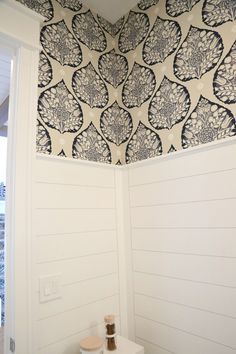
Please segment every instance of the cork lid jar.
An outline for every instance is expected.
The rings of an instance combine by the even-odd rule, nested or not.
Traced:
[[[96,336],[90,336],[80,341],[80,348],[81,354],[89,353],[92,354],[102,354],[103,352],[103,346],[104,342],[100,337]]]

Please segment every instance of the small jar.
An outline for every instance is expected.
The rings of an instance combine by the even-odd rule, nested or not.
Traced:
[[[80,354],[102,354],[104,353],[103,348],[104,341],[99,337],[95,336],[90,336],[80,341]]]

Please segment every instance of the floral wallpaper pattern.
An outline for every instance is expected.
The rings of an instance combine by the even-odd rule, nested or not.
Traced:
[[[187,120],[183,128],[182,135],[182,144],[184,148],[206,143],[217,139],[221,139],[227,137],[234,136],[236,132],[236,128],[235,119],[232,113],[227,109],[217,104],[210,101],[202,96],[201,96],[198,103],[196,107]]]
[[[142,0],[126,15],[113,24],[86,8],[77,0],[17,0],[46,17],[41,32],[40,40],[42,47],[39,63],[39,90],[37,136],[37,152],[106,163],[121,164],[130,163],[202,144],[236,135],[236,2],[232,0]]]
[[[73,11],[78,11],[82,8],[82,4],[79,1],[75,0],[57,0],[61,5],[62,7],[67,8]]]
[[[135,132],[129,142],[127,146],[126,153],[126,162],[128,163],[135,162],[157,156],[162,154],[162,146],[161,141],[159,135],[152,130],[146,127],[143,123],[139,122],[139,124]]]
[[[103,29],[109,34],[113,37],[115,37],[120,31],[124,23],[125,18],[124,16],[119,19],[115,24],[112,24],[102,17],[98,15],[97,14],[97,18],[99,23],[102,28]]]
[[[147,15],[143,13],[130,11],[127,20],[124,25],[120,33],[119,38],[119,50],[124,53],[126,53],[130,51],[135,49],[145,38],[149,30],[150,24],[149,19]]]
[[[88,105],[92,108],[96,107],[98,108],[102,108],[106,106],[109,100],[109,95],[108,90],[104,82],[93,66],[91,62],[89,62],[88,65],[74,72],[72,79],[72,86],[76,95],[80,100]]]
[[[41,88],[47,86],[51,81],[53,76],[52,67],[50,62],[46,55],[42,52],[40,53],[39,64],[39,69],[38,86]]]
[[[70,66],[75,67],[79,66],[82,61],[82,54],[80,46],[77,42],[75,38],[72,34],[68,29],[63,19],[62,21],[57,23],[43,27],[41,31],[41,35],[40,37],[41,43],[46,53],[52,58],[58,61],[62,66],[66,65]]]
[[[87,46],[90,50],[94,50],[99,52],[103,52],[107,47],[107,41],[105,35],[103,31],[95,19],[93,15],[89,9],[87,12],[78,14],[73,17],[72,23],[72,27],[76,37],[79,41]]]
[[[191,26],[187,36],[183,42],[181,46],[177,52],[174,61],[174,72],[177,78],[182,81],[187,81],[193,79],[199,79],[207,72],[214,68],[219,61],[223,51],[223,44],[222,39],[218,33],[216,32],[204,29],[201,29]]]
[[[129,112],[118,105],[116,100],[112,105],[102,112],[100,122],[101,131],[108,141],[115,143],[118,147],[123,143],[128,140],[132,132],[133,125],[131,116]]]
[[[106,82],[110,84],[115,88],[116,88],[123,83],[128,74],[128,62],[125,56],[117,54],[114,49],[111,51],[100,56],[98,63],[98,67],[102,77]]]
[[[230,104],[236,103],[236,41],[235,41],[229,52],[220,65],[215,73],[213,82],[214,92],[217,98],[221,101],[225,103]]]
[[[111,163],[111,155],[110,150],[108,145],[92,123],[90,123],[89,127],[81,133],[75,137],[73,144],[73,157],[85,160],[100,162]]]
[[[38,106],[38,112],[40,116],[43,121],[47,126],[58,130],[62,134],[66,132],[77,132],[82,125],[83,121],[82,111],[80,105],[69,91],[66,86],[63,80],[57,84],[42,92],[39,97]]]
[[[154,73],[152,69],[141,65],[135,62],[131,71],[123,87],[122,94],[122,100],[124,105],[128,108],[139,107],[151,97],[154,91],[156,85],[156,81]]]
[[[164,62],[165,59],[175,51],[178,46],[181,39],[181,30],[179,24],[175,21],[164,20],[159,17],[158,16],[144,44],[143,49],[142,56],[143,54],[143,60],[146,64],[151,65]]]
[[[51,0],[21,0],[18,2],[20,2],[36,12],[40,14],[46,18],[46,21],[48,21],[52,19],[54,15],[54,9]]]
[[[166,0],[166,11],[169,16],[176,17],[186,12],[190,12],[195,4],[199,2],[199,0]]]
[[[40,122],[41,121],[37,120],[37,138],[36,136],[37,142],[36,140],[37,147],[37,151],[41,153],[47,154],[51,154],[51,140],[48,132]]]
[[[177,123],[182,121],[186,116],[189,110],[191,102],[188,90],[184,86],[172,81],[168,80],[168,78],[164,77],[163,81],[151,100],[149,107],[148,116],[149,121],[152,126],[157,129],[170,129]]]
[[[138,3],[138,8],[141,10],[146,10],[152,6],[157,4],[159,0],[140,0]]]
[[[203,14],[203,20],[205,24],[212,27],[216,27],[229,21],[234,21],[236,18],[236,4],[234,0],[205,0],[204,2],[202,14]]]

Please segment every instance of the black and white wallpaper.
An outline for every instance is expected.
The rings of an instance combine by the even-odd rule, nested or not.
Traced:
[[[39,93],[37,131],[37,151],[43,153],[107,163],[120,164],[130,163],[225,138],[236,136],[236,0],[141,0],[137,6],[113,25],[84,6],[77,0],[18,0],[22,3],[43,15],[46,19],[41,31],[40,39],[42,47],[39,65]]]
[[[118,87],[123,84],[128,75],[129,69],[127,58],[122,54],[118,54],[116,50],[116,37],[123,27],[125,18],[121,18],[116,24],[112,25],[104,19],[88,9],[79,0],[19,0],[20,2],[44,16],[46,19],[41,29],[40,38],[42,49],[40,53],[38,86],[39,90],[37,130],[37,151],[41,153],[107,163],[121,163],[121,145],[128,140],[133,132],[133,122],[130,112],[119,102]]]

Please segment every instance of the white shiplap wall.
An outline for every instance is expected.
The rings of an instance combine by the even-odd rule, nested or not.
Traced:
[[[165,157],[143,162],[129,167],[129,188],[131,216],[133,275],[133,293],[136,341],[145,346],[146,354],[235,354],[236,350],[236,185],[236,144],[220,144],[212,147],[177,153]]]
[[[33,298],[35,345],[35,354],[78,354],[78,344],[80,339],[90,334],[104,334],[103,316],[108,313],[113,313],[117,315],[117,326],[119,330],[120,309],[120,296],[118,262],[117,218],[115,184],[115,167],[58,158],[37,156],[35,168],[33,201],[34,207],[34,224],[32,245],[33,249]],[[39,302],[39,278],[44,276],[61,274],[62,288],[62,298],[44,303]]]
[[[186,151],[120,168],[53,157],[37,157],[35,168],[33,202],[34,223],[32,244],[33,250],[33,301],[35,354],[78,354],[78,341],[88,334],[104,334],[103,315],[110,312],[116,313],[118,330],[145,346],[145,354],[235,354],[236,348],[236,216],[236,143],[220,143],[215,146]],[[39,303],[39,278],[51,274],[62,274],[62,298],[46,303]]]

